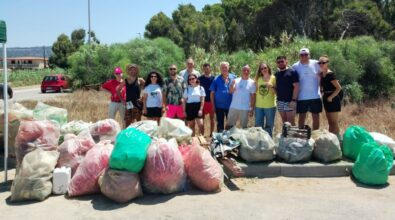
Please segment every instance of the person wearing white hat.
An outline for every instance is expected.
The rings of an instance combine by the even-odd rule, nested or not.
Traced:
[[[320,90],[320,69],[317,60],[310,59],[310,52],[308,48],[302,48],[299,52],[299,61],[293,64],[292,68],[296,71],[299,76],[299,91],[296,110],[299,116],[298,126],[301,128],[305,125],[306,115],[308,111],[312,113],[313,124],[312,126],[313,130],[319,129],[320,123],[319,119],[319,115],[322,111],[322,106]]]

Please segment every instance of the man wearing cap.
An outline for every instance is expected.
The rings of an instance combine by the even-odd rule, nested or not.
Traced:
[[[125,128],[129,126],[130,124],[141,120],[142,112],[142,92],[145,83],[144,79],[139,77],[139,66],[135,64],[128,64],[126,67],[127,75],[126,79],[121,82],[117,89],[117,93],[126,108],[125,112],[124,123]]]
[[[170,118],[174,118],[183,119],[185,118],[183,107],[183,94],[185,87],[184,81],[182,77],[177,75],[177,67],[174,63],[169,66],[169,75],[166,79],[165,77],[162,90],[163,99],[163,103],[166,107],[166,117]]]
[[[299,77],[299,91],[296,110],[299,115],[298,127],[302,128],[305,125],[306,113],[311,111],[312,115],[313,123],[312,129],[315,130],[319,129],[320,122],[319,119],[319,115],[322,111],[322,106],[320,90],[320,80],[319,71],[320,69],[317,60],[310,59],[310,52],[308,48],[302,48],[299,52],[299,61],[293,64],[292,68],[298,73]]]
[[[113,72],[113,74],[115,77],[115,79],[111,79],[106,82],[102,84],[102,89],[105,91],[109,92],[111,95],[111,101],[109,105],[109,110],[108,117],[112,119],[115,119],[116,114],[118,111],[123,122],[124,121],[125,109],[125,107],[121,101],[121,97],[117,94],[117,88],[121,83],[123,81],[122,76],[122,70],[120,67],[116,67]]]
[[[189,75],[193,73],[194,74],[198,77],[200,77],[200,73],[196,70],[194,69],[195,65],[194,60],[192,58],[188,58],[186,61],[186,69],[183,70],[179,72],[179,76],[181,76],[183,78],[185,86],[186,87],[188,83],[188,79]]]
[[[243,128],[247,128],[248,122],[248,115],[252,116],[254,111],[255,106],[255,102],[256,86],[254,80],[249,78],[250,73],[250,69],[249,65],[245,65],[242,69],[241,77],[239,77],[232,81],[228,91],[233,94],[232,100],[229,111],[228,118],[228,128],[234,127],[239,119],[240,121],[240,126]]]

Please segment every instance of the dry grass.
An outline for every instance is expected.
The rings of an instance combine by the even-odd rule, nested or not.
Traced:
[[[379,132],[395,138],[395,99],[390,100],[382,100],[370,101],[361,105],[351,104],[344,106],[340,118],[340,125],[342,132],[350,125],[359,125],[363,126],[369,130]],[[108,112],[109,95],[105,92],[89,91],[77,91],[69,95],[55,98],[44,102],[47,104],[67,109],[69,121],[74,120],[82,120],[95,122],[95,121],[107,118]],[[275,133],[282,131],[281,130],[281,120],[278,114],[276,116],[276,120]],[[321,114],[321,127],[328,129],[328,127],[325,114]],[[36,101],[25,101],[21,103],[30,108],[34,108]],[[311,125],[311,117],[308,115],[307,124]],[[209,130],[207,125],[204,133],[208,136]],[[254,120],[250,119],[249,125],[252,126]],[[121,121],[117,114],[117,119],[120,123]],[[208,118],[205,124],[208,125]]]

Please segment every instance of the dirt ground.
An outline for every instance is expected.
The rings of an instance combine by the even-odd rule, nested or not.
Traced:
[[[250,179],[242,178],[233,180],[240,190],[231,190],[225,186],[220,193],[204,193],[196,189],[192,189],[186,192],[169,195],[145,195],[126,204],[116,204],[100,194],[80,197],[73,199],[68,199],[63,196],[52,196],[41,202],[33,202],[11,203],[7,199],[10,195],[10,181],[0,183],[0,213],[1,219],[27,219],[31,220],[52,219],[82,219],[86,220],[93,219],[245,219],[376,219],[395,219],[395,176],[390,176],[389,185],[382,187],[367,187],[356,183],[348,177],[334,178],[287,178],[283,177],[259,179]],[[4,170],[0,174],[0,181],[4,180]],[[14,169],[9,174],[12,180],[14,174]]]

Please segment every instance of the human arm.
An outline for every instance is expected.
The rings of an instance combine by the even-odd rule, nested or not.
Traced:
[[[122,97],[122,93],[121,95],[122,90],[125,85],[125,81],[121,81],[120,86],[119,84],[116,88],[116,93],[118,97],[120,97],[121,102],[124,104],[126,104],[126,99],[125,101]]]
[[[146,104],[147,106],[147,100],[148,94],[147,93],[143,93],[142,101],[143,103],[143,114],[146,115],[147,113],[147,109]]]
[[[215,107],[216,109],[215,104],[215,95],[213,91],[211,91],[210,94],[210,98],[212,107],[214,112],[215,112]]]
[[[296,82],[294,83],[293,84],[293,88],[294,86],[293,90],[292,99],[290,103],[293,108],[296,107],[296,103],[299,92],[299,84],[300,83]]]
[[[233,80],[232,81],[229,87],[229,93],[233,94],[235,90],[236,86],[235,85],[236,81],[235,83],[235,79]]]
[[[335,90],[327,99],[328,102],[332,102],[333,98],[337,96],[340,92],[342,88],[341,87],[340,82],[339,84],[338,80],[335,79],[331,81],[332,85],[336,88]]]
[[[251,93],[250,96],[250,104],[249,113],[250,117],[252,117],[254,112],[256,99],[256,93]]]

